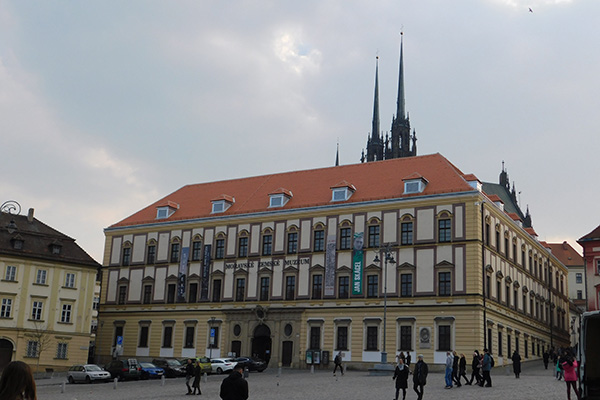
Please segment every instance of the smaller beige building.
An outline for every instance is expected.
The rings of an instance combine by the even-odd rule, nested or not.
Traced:
[[[73,364],[87,362],[90,343],[93,309],[97,272],[100,265],[95,261],[69,237],[35,219],[31,208],[27,216],[17,215],[18,208],[2,208],[0,218],[0,371],[12,360],[21,360],[29,364],[36,370],[65,370]]]

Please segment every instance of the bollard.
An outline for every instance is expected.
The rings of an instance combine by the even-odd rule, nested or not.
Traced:
[[[245,367],[243,372],[243,376],[244,378],[248,378],[249,376],[249,371],[248,367]]]
[[[207,383],[207,378],[208,376],[206,372],[203,374],[203,382],[206,383]]]
[[[113,380],[113,389],[115,390],[117,389],[117,385],[118,379],[116,376]]]
[[[311,374],[314,374],[314,365],[311,365]]]
[[[161,378],[161,386],[164,386],[165,384],[165,380],[166,380],[164,375],[162,375]]]
[[[66,382],[63,382],[61,386],[61,393],[65,393],[66,387]]]
[[[282,373],[282,367],[280,367],[282,366],[278,367],[277,377],[280,377]]]

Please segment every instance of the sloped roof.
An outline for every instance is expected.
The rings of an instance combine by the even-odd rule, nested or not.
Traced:
[[[586,235],[582,237],[578,240],[578,242],[596,240],[600,240],[600,225],[597,227],[592,231]]]
[[[0,254],[19,257],[41,259],[58,263],[66,263],[97,268],[101,266],[78,245],[76,244],[74,239],[52,228],[35,218],[30,222],[26,216],[20,215],[16,215],[0,212]],[[14,249],[12,241],[17,238],[23,241],[23,249]],[[13,220],[17,227],[15,233],[9,233],[5,227]],[[59,245],[61,249],[59,254],[53,254],[51,250],[51,245]]]
[[[180,208],[168,218],[157,221],[164,222],[212,217],[211,201],[225,193],[235,198],[235,202],[225,213],[215,214],[219,216],[235,215],[258,212],[269,212],[269,193],[275,188],[283,187],[293,192],[295,196],[284,206],[277,210],[300,209],[310,207],[331,205],[331,188],[343,181],[351,182],[356,189],[352,197],[341,204],[359,203],[367,201],[432,195],[449,193],[468,192],[475,190],[463,179],[464,174],[443,156],[436,154],[309,170],[297,171],[206,183],[187,185],[181,188],[108,228],[130,226],[157,222],[156,218],[156,206],[168,200],[179,204]],[[404,185],[401,178],[417,173],[430,181],[423,192],[418,194],[404,194]]]
[[[566,266],[584,266],[584,259],[568,242],[564,241],[563,243],[548,243],[547,246],[551,251],[553,255],[557,258]]]
[[[482,189],[487,196],[491,198],[491,196],[498,196],[504,205],[504,211],[508,214],[514,213],[518,215],[520,220],[523,221],[525,220],[525,216],[517,205],[516,206],[512,200],[510,192],[502,185],[493,183],[483,182]]]

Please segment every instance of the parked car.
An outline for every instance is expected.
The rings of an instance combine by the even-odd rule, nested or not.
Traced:
[[[176,359],[172,358],[158,358],[152,360],[152,364],[164,370],[164,375],[168,378],[172,378],[176,377],[185,376],[186,374],[185,366]]]
[[[140,362],[141,372],[141,379],[157,379],[162,377],[164,373],[163,369],[158,367],[151,363],[147,362],[142,362],[141,364]]]
[[[90,383],[94,381],[102,381],[106,382],[111,380],[111,374],[103,369],[99,366],[94,364],[87,364],[83,365],[74,365],[70,367],[68,371],[67,376],[69,383],[74,383],[78,381],[83,382]]]
[[[114,360],[109,363],[103,368],[110,373],[112,378],[117,378],[120,380],[139,380],[141,376],[141,368],[138,363],[136,359],[128,359],[124,360]]]
[[[238,357],[233,360],[237,363],[241,363],[244,367],[245,368],[247,367],[249,371],[254,371],[263,372],[267,367],[267,363],[264,361],[257,358],[245,357]]]
[[[231,372],[236,364],[236,363],[233,359],[229,358],[214,358],[216,359],[211,359],[211,364],[212,372],[214,373],[221,374],[225,372]]]

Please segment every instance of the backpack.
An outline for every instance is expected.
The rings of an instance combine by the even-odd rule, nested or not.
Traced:
[[[340,355],[339,354],[335,356],[334,363],[339,365],[340,363],[341,365],[342,360]]]
[[[489,358],[490,356],[490,364],[492,368],[495,366],[495,362],[493,357],[490,354]]]

